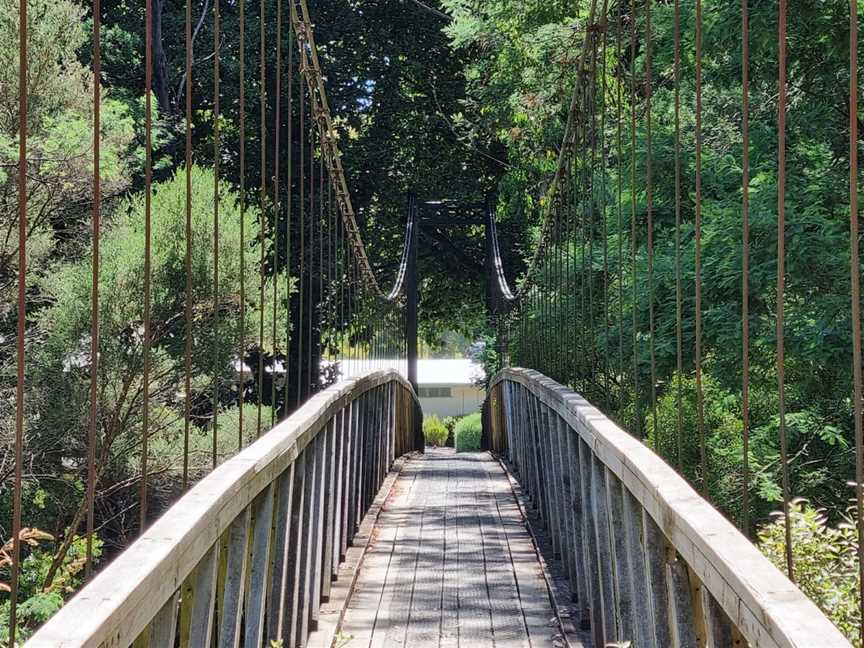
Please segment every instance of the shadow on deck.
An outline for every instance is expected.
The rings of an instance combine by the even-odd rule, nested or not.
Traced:
[[[457,453],[448,449],[427,450],[427,454],[408,459],[383,504],[350,597],[336,645],[352,648],[363,646],[564,646],[562,630],[551,599],[545,572],[506,473],[488,453]]]

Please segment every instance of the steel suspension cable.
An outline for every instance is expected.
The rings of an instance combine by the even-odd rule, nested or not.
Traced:
[[[152,131],[153,121],[152,98],[153,42],[153,13],[152,0],[145,0],[145,150],[144,195],[145,240],[144,259],[143,320],[144,332],[143,336],[142,419],[141,450],[141,477],[139,485],[139,525],[142,531],[146,525],[148,484],[147,480],[148,472],[150,421],[149,416],[152,324],[151,320],[152,298],[152,180],[153,154]]]
[[[785,552],[787,571],[790,580],[794,581],[790,503],[791,498],[790,491],[788,445],[786,425],[785,382],[784,302],[785,298],[785,189],[786,159],[786,124],[787,82],[786,58],[787,4],[786,0],[779,1],[778,29],[779,90],[778,105],[778,159],[777,182],[777,314],[776,319],[777,351],[776,364],[778,388],[779,427],[781,452],[783,500],[783,511],[785,527]]]
[[[595,326],[595,309],[594,286],[595,282],[594,261],[594,244],[597,201],[596,168],[598,136],[596,91],[597,87],[597,32],[592,28],[591,48],[590,89],[586,94],[588,104],[590,123],[590,150],[588,156],[589,162],[586,172],[586,179],[588,183],[587,226],[586,233],[588,258],[587,263],[588,315],[588,326],[590,345],[590,381],[592,389],[597,389],[596,363],[597,349]]]
[[[85,567],[85,578],[89,579],[92,572],[95,496],[97,477],[96,454],[98,415],[98,379],[100,338],[99,319],[100,232],[101,226],[101,179],[100,175],[101,145],[101,0],[93,0],[93,13],[93,127],[92,251],[90,378],[90,413],[87,444],[86,528]]]
[[[239,281],[240,305],[239,388],[238,445],[238,451],[244,447],[245,370],[246,366],[246,296],[245,292],[246,248],[245,224],[246,218],[246,162],[245,157],[246,139],[245,62],[245,8],[246,0],[238,0],[239,8],[239,164],[240,216],[239,244],[240,248],[240,277]]]
[[[185,184],[186,188],[185,205],[185,259],[184,263],[185,273],[185,337],[184,360],[184,396],[183,469],[182,486],[185,491],[189,484],[189,461],[191,410],[191,368],[193,319],[192,314],[192,147],[192,79],[193,53],[192,30],[192,0],[186,0],[185,7]]]
[[[681,31],[680,0],[674,0],[674,73],[674,175],[675,189],[674,193],[675,229],[675,281],[676,303],[676,385],[675,389],[676,409],[676,464],[679,472],[683,474],[683,320],[683,294],[681,244],[681,228],[682,224],[681,213],[682,200],[681,181],[681,128],[680,111],[681,105],[680,94],[681,72]]]
[[[636,212],[637,208],[636,185],[636,98],[635,80],[636,38],[636,11],[635,0],[631,0],[630,5],[631,16],[630,47],[630,131],[631,138],[630,155],[630,221],[631,237],[630,241],[632,293],[632,312],[633,382],[634,394],[633,398],[634,408],[634,433],[637,437],[641,436],[641,406],[639,394],[638,321],[637,250],[637,227]]]
[[[645,21],[646,41],[645,68],[646,118],[645,122],[646,136],[646,182],[647,246],[649,321],[649,346],[650,358],[652,422],[655,435],[658,434],[656,353],[655,292],[654,259],[653,186],[652,131],[652,42],[653,38],[651,22],[652,5],[650,0],[645,0]]]
[[[308,183],[309,200],[308,211],[309,238],[308,255],[308,268],[309,278],[307,294],[307,315],[306,338],[307,360],[306,364],[307,372],[305,385],[307,394],[311,394],[313,390],[313,327],[315,319],[315,311],[313,297],[315,290],[315,222],[316,218],[315,201],[316,196],[315,187],[315,129],[316,117],[310,104],[310,118],[308,136],[308,166],[309,170]]]
[[[749,15],[748,0],[741,0],[742,28],[742,316],[742,409],[743,475],[741,529],[744,534],[749,535],[750,470],[749,465],[750,414],[749,398],[750,384],[750,356],[749,292],[750,234],[749,209],[750,162],[749,107]]]
[[[221,129],[220,118],[220,51],[221,31],[220,0],[214,0],[213,12],[214,30],[213,72],[214,76],[213,97],[213,153],[214,175],[213,234],[213,313],[215,334],[213,338],[214,372],[214,379],[212,403],[212,469],[216,467],[218,459],[218,415],[220,402],[221,372],[219,362],[219,326],[220,294],[219,257],[220,253],[219,238],[220,224],[219,220],[220,196]]]
[[[616,33],[616,66],[618,70],[618,77],[616,81],[616,149],[617,181],[617,226],[618,244],[617,248],[618,316],[618,373],[619,387],[618,400],[619,418],[623,421],[623,410],[625,406],[624,389],[624,378],[626,374],[624,355],[624,240],[625,233],[623,218],[623,100],[623,82],[624,72],[621,66],[623,48],[622,43],[624,0],[619,0]]]
[[[284,416],[288,417],[288,411],[290,380],[290,368],[292,329],[292,280],[292,217],[294,182],[293,147],[293,137],[294,73],[294,32],[289,27],[288,34],[288,60],[287,67],[288,73],[287,96],[288,101],[287,112],[288,117],[287,140],[287,172],[286,221],[285,254],[286,282],[285,293],[286,317],[285,328],[284,405]]]
[[[14,646],[16,637],[19,576],[21,564],[21,539],[22,513],[24,423],[25,385],[25,341],[27,250],[26,244],[27,230],[27,136],[28,108],[28,25],[27,0],[19,0],[19,67],[18,74],[19,96],[18,133],[19,142],[17,188],[18,212],[18,249],[16,347],[16,404],[14,476],[12,550],[10,589],[10,616],[9,629],[10,645]]]
[[[259,94],[260,144],[259,148],[260,162],[259,197],[260,208],[259,223],[259,291],[258,300],[259,316],[257,377],[255,381],[257,397],[257,422],[256,433],[259,438],[262,433],[262,413],[263,407],[265,319],[266,247],[268,225],[267,164],[267,131],[266,118],[267,102],[266,75],[267,71],[266,60],[266,0],[260,0],[259,9]]]
[[[859,627],[859,641],[864,642],[864,417],[862,413],[862,351],[860,265],[858,197],[858,21],[857,0],[850,0],[850,73],[849,96],[849,169],[850,231],[850,267],[853,356],[853,409],[855,429],[855,450],[856,456],[855,479],[857,547],[859,588],[858,592],[860,620]]]
[[[305,262],[306,253],[305,248],[306,229],[305,214],[305,150],[306,146],[305,111],[305,98],[301,69],[298,87],[299,119],[299,161],[297,177],[297,182],[299,190],[299,264],[298,283],[299,287],[298,300],[298,346],[297,379],[297,400],[298,406],[302,401],[305,393],[302,388],[303,382],[305,323],[304,318],[306,285]]]
[[[604,0],[602,15],[601,66],[601,123],[600,127],[601,143],[600,147],[602,163],[600,167],[601,177],[601,203],[603,250],[603,323],[604,337],[603,386],[606,412],[611,412],[610,377],[610,339],[609,316],[609,260],[607,198],[607,165],[608,159],[606,125],[607,99],[607,66],[608,0]]]
[[[695,370],[697,409],[697,429],[700,452],[700,488],[704,494],[707,485],[707,458],[704,425],[704,397],[702,381],[702,293],[701,270],[702,238],[702,184],[701,180],[702,160],[702,0],[696,0],[695,69],[696,81],[695,94],[696,103],[695,126],[695,286]]]
[[[280,161],[281,149],[281,88],[282,66],[282,0],[277,0],[276,39],[276,54],[274,78],[275,85],[274,92],[273,175],[273,212],[274,216],[273,237],[273,271],[272,304],[271,343],[271,427],[275,424],[277,411],[276,369],[278,341],[277,308],[279,293],[279,240],[280,224],[282,216],[281,211]]]

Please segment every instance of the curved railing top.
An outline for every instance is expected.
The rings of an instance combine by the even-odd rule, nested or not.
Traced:
[[[384,370],[343,381],[313,396],[294,414],[201,480],[128,548],[72,599],[28,642],[27,646],[94,646],[125,645],[128,638],[134,639],[152,620],[232,523],[303,451],[336,413],[372,389],[391,382],[401,385],[417,404],[417,397],[410,384],[396,370]]]
[[[566,421],[582,438],[606,467],[616,475],[653,519],[671,544],[693,570],[733,623],[752,646],[776,646],[780,648],[850,648],[850,644],[824,614],[743,535],[728,520],[697,493],[686,480],[645,445],[617,425],[578,394],[536,371],[519,368],[508,368],[496,375],[490,383],[490,391],[503,380],[519,383]]]

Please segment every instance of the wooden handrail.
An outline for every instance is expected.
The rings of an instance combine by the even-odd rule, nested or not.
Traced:
[[[279,639],[286,648],[304,641],[317,622],[319,603],[326,595],[354,534],[395,457],[423,447],[420,407],[412,386],[395,371],[379,371],[337,384],[311,398],[302,408],[263,437],[205,477],[59,611],[25,645],[31,648],[90,647],[124,647],[139,642],[152,648],[173,648],[178,633],[183,646],[210,646],[214,638],[218,646],[260,646]]]
[[[775,567],[759,550],[656,454],[609,419],[577,393],[530,369],[505,369],[491,381],[484,409],[486,447],[505,456],[546,524],[556,553],[562,557],[573,593],[577,596],[583,624],[591,629],[596,647],[630,641],[635,647],[748,646],[755,648],[851,648],[850,643],[808,598]]]

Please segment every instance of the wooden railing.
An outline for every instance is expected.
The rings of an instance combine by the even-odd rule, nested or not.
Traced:
[[[484,409],[484,440],[488,448],[506,457],[518,480],[542,518],[569,579],[583,626],[591,631],[596,648],[630,642],[636,648],[697,647],[850,648],[850,644],[820,610],[759,552],[745,537],[658,456],[573,391],[534,371],[507,368],[493,379]]]
[[[269,646],[273,640],[285,648],[302,645],[317,622],[320,602],[328,597],[330,587],[361,520],[378,491],[395,457],[423,447],[420,408],[411,386],[395,372],[388,370],[341,383],[314,396],[295,414],[204,478],[40,629],[26,645],[30,647],[125,647],[132,644],[154,648],[173,648],[179,639],[179,646]]]

